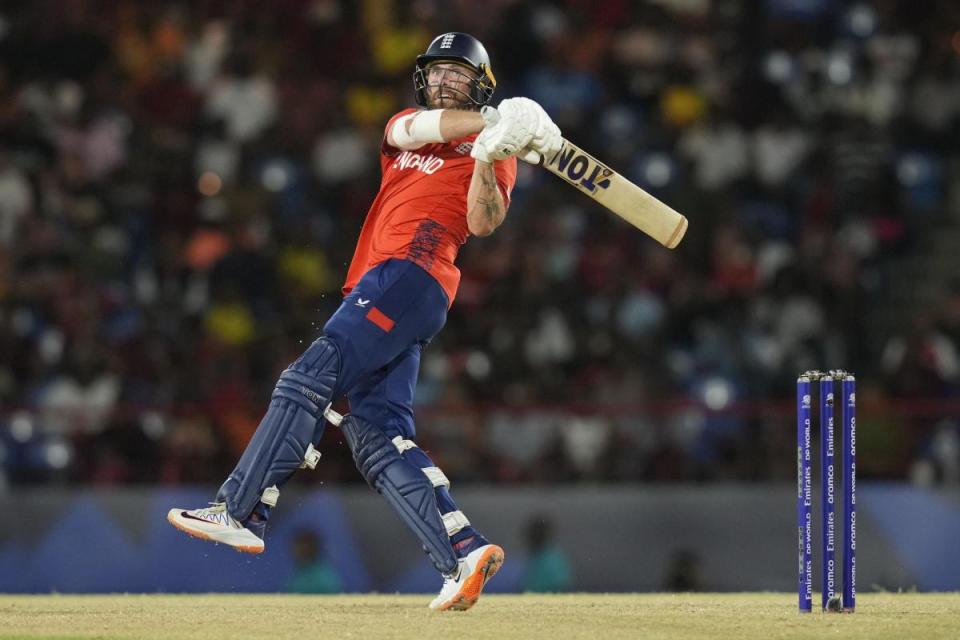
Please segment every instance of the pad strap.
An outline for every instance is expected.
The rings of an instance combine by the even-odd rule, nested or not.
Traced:
[[[344,417],[344,416],[339,413],[332,408],[332,403],[327,405],[323,412],[323,417],[328,421],[335,426],[339,427]]]
[[[470,523],[466,516],[459,509],[442,515],[442,519],[448,536],[452,536],[457,533],[462,529],[470,525]]]
[[[449,489],[450,485],[450,481],[438,466],[420,468],[434,487],[438,487],[442,486]],[[398,452],[402,454],[406,451],[418,448],[414,441],[406,439],[401,436],[395,436],[392,441]]]
[[[424,467],[420,469],[434,487],[443,487],[450,488],[450,480],[442,470],[438,467]],[[402,453],[411,449],[417,449],[417,443],[412,440],[408,440],[402,436],[397,436],[392,441],[398,453]]]
[[[266,488],[261,495],[260,501],[271,507],[276,507],[280,492],[277,486],[273,484],[273,486]]]
[[[321,459],[321,453],[310,442],[307,447],[304,457],[304,461],[300,466],[301,469],[307,469],[314,470]]]
[[[433,467],[428,467],[422,468],[422,471],[427,477],[435,488],[441,486],[449,489],[450,485],[450,481],[440,468],[435,466]]]
[[[392,441],[398,452],[402,454],[404,452],[411,449],[416,448],[417,445],[411,440],[405,439],[401,436],[396,436]]]

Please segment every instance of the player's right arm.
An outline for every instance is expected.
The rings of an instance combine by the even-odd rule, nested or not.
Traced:
[[[504,221],[506,215],[508,204],[498,184],[493,162],[477,160],[474,169],[467,197],[468,208],[467,213],[467,221],[468,229],[473,236],[488,236]]]
[[[467,198],[467,222],[470,233],[477,236],[490,235],[504,220],[509,204],[509,196],[503,192],[497,178],[495,163],[527,150],[528,144],[536,152],[551,155],[560,149],[560,131],[538,104],[526,98],[515,98],[501,102],[502,111],[486,107],[479,113],[486,126],[474,142],[471,155],[476,161]]]
[[[401,150],[414,150],[431,143],[442,143],[480,133],[486,124],[479,112],[444,109],[433,109],[413,112],[396,119],[387,131],[386,140],[388,145]]]

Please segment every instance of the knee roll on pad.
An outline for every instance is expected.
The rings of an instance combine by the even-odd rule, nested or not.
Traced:
[[[434,565],[442,573],[451,573],[457,568],[457,558],[450,543],[446,527],[439,513],[433,484],[418,466],[403,458],[398,447],[377,427],[361,418],[348,414],[341,424],[341,428],[351,449],[357,467],[367,482],[383,496],[406,524],[414,531]]]
[[[279,494],[278,488],[299,468],[305,463],[315,462],[313,444],[320,440],[325,424],[322,414],[332,398],[340,371],[340,353],[337,345],[326,337],[322,337],[311,345],[298,360],[282,373],[276,385],[267,411],[235,468],[218,492],[217,501],[226,501],[230,515],[242,521],[246,519],[260,500],[271,506],[275,505]]]

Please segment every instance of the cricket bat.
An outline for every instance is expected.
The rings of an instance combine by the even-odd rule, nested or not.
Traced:
[[[688,219],[608,167],[585,151],[564,138],[562,148],[551,158],[545,158],[535,151],[530,151],[524,156],[525,160],[538,164],[559,177],[648,235],[669,249],[675,248],[683,238],[688,226]]]

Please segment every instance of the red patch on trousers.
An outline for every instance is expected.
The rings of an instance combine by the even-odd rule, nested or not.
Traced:
[[[395,324],[393,320],[387,316],[375,307],[372,307],[365,317],[386,332],[390,332]]]

